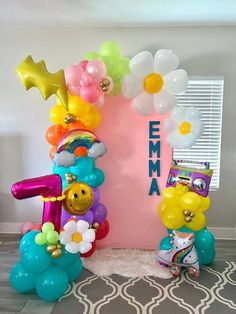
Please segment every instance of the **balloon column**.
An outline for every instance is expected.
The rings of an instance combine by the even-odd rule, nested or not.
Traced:
[[[176,276],[180,275],[180,267],[185,266],[190,267],[190,273],[198,278],[199,275],[199,266],[193,268],[188,256],[194,256],[194,263],[204,264],[208,264],[213,261],[215,256],[214,237],[210,231],[206,227],[206,219],[205,212],[210,208],[210,200],[208,192],[212,174],[212,169],[195,169],[195,168],[179,166],[176,160],[170,170],[166,188],[162,194],[163,199],[158,206],[158,211],[163,223],[168,228],[169,236],[163,239],[160,244],[160,251],[158,255],[158,259],[161,264],[170,265],[172,274]],[[178,254],[183,255],[184,259],[175,259]],[[188,248],[188,251],[191,246],[191,255],[187,254],[186,244]],[[186,243],[186,238],[191,239],[191,245]],[[208,167],[210,163],[202,163]],[[195,247],[193,244],[195,238]]]

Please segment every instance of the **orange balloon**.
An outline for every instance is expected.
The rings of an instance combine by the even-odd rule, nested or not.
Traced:
[[[58,144],[61,139],[68,131],[68,130],[61,125],[59,124],[55,125],[53,125],[48,128],[46,132],[46,138],[49,144],[54,145],[52,146],[58,145]]]
[[[57,150],[57,146],[52,146],[49,153],[51,159],[53,159],[55,154]]]
[[[75,152],[73,152],[76,157],[80,157],[87,156],[87,149],[84,147],[78,147],[73,151]]]
[[[68,126],[69,130],[71,131],[76,129],[89,130],[84,124],[79,121],[77,121],[73,123],[69,123]]]

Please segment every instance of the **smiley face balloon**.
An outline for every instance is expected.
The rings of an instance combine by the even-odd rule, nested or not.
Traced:
[[[65,199],[63,201],[63,205],[65,209],[69,214],[74,215],[81,215],[85,214],[92,204],[93,203],[94,195],[92,188],[88,185],[82,182],[75,182],[71,184],[64,190]]]

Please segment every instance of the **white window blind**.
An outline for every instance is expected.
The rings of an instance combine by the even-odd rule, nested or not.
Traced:
[[[196,107],[202,112],[202,119],[204,122],[204,132],[200,139],[198,139],[195,145],[188,149],[173,149],[173,159],[182,159],[194,161],[203,161],[210,162],[210,168],[213,169],[213,175],[210,187],[211,192],[212,191],[219,189],[220,173],[220,160],[221,142],[222,120],[223,98],[224,77],[191,77],[190,76],[186,93],[183,95],[178,96],[178,106]]]

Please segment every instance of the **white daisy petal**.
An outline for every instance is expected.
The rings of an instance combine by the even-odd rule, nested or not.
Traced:
[[[145,51],[138,53],[136,56],[131,59],[129,65],[131,72],[140,78],[143,78],[151,73],[153,73],[153,57],[151,53],[147,51]]]
[[[161,73],[159,74],[165,75],[170,72],[175,70],[178,67],[179,63],[179,58],[170,50],[165,49],[161,49],[157,51],[154,57],[154,72]]]
[[[145,92],[143,92],[143,93],[133,99],[131,105],[132,109],[142,115],[146,116],[150,115],[153,111],[153,95]]]
[[[168,135],[170,133],[174,132],[178,130],[178,127],[175,121],[170,118],[168,119],[166,119],[164,123],[163,129],[166,135]]]
[[[95,231],[92,229],[90,229],[88,230],[82,234],[82,239],[89,242],[93,242],[95,239]]]
[[[70,242],[71,242],[72,238],[70,234],[64,231],[62,231],[59,236],[60,243],[64,245]]]
[[[197,140],[198,137],[199,138],[200,138],[204,131],[204,125],[203,121],[199,120],[200,121],[196,121],[192,123],[192,127],[191,132]]]
[[[87,253],[92,247],[92,244],[89,242],[82,240],[79,244],[79,250],[83,255],[83,253]]]
[[[186,71],[185,71],[182,69],[178,69],[178,70],[171,72],[164,76],[164,86],[163,88],[170,93],[174,95],[177,95],[185,92],[187,87],[188,81],[188,77]]]
[[[160,92],[153,95],[154,105],[154,107],[157,113],[162,115],[170,111],[177,105],[177,101],[176,97],[170,94],[166,91],[165,90],[161,90]]]
[[[73,254],[75,254],[79,252],[79,244],[74,242],[69,242],[71,243],[67,243],[65,247],[65,250]]]
[[[185,107],[176,107],[171,113],[171,118],[178,124],[180,124],[185,121],[185,117],[186,109]]]
[[[185,149],[190,147],[194,144],[196,139],[194,135],[190,133],[190,134],[185,135],[181,135],[177,130],[176,132],[170,133],[167,137],[166,139],[168,144],[172,147],[174,148]]]
[[[193,121],[197,121],[201,120],[201,114],[200,110],[194,107],[190,107],[186,109],[186,113],[185,117],[186,121],[193,122]]]
[[[129,99],[133,98],[139,94],[144,90],[143,81],[143,80],[132,74],[128,74],[130,75],[125,76],[122,82],[122,92],[125,98]]]
[[[83,220],[79,220],[77,223],[77,232],[81,233],[81,234],[88,230],[89,226],[89,223],[87,221]]]
[[[72,234],[76,232],[77,230],[77,222],[73,220],[71,220],[67,222],[63,227],[63,228],[67,233]]]

